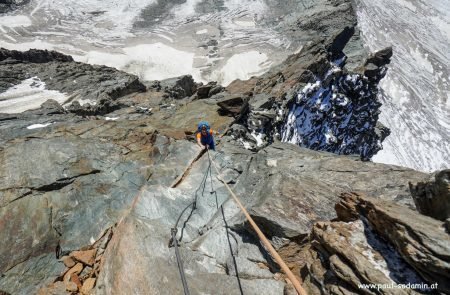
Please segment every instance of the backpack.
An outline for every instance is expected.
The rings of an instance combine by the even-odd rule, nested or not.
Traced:
[[[198,132],[201,132],[202,127],[205,126],[207,130],[208,133],[210,129],[210,127],[209,123],[205,121],[201,121],[198,125]]]

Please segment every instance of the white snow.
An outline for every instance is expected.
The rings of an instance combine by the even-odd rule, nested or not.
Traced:
[[[196,31],[196,34],[200,35],[203,34],[207,34],[208,33],[208,29],[204,29]]]
[[[238,141],[243,145],[245,149],[251,149],[251,147],[250,143],[247,143],[249,142],[242,140],[240,137]]]
[[[157,0],[129,0],[125,1],[109,0],[104,0],[100,1],[94,0],[56,0],[52,1],[44,0],[33,1],[36,6],[32,12],[33,17],[37,19],[41,18],[46,19],[49,24],[57,23],[62,30],[77,31],[77,37],[83,36],[90,37],[101,35],[104,39],[120,38],[131,35],[130,30],[135,20],[139,15],[143,8],[155,2]]]
[[[44,124],[33,124],[27,127],[27,129],[34,129],[43,128],[48,126],[52,124],[53,123],[46,123]]]
[[[119,118],[119,117],[104,117],[106,118],[104,119],[110,121],[108,120],[113,121],[120,119]]]
[[[35,77],[24,80],[21,84],[13,86],[6,91],[0,94],[0,113],[19,113],[27,110],[39,108],[41,104],[49,99],[53,99],[62,104],[66,101],[67,97],[65,94],[58,91],[45,89],[45,83],[36,77]]]
[[[229,58],[224,66],[219,70],[212,74],[212,80],[220,81],[218,82],[225,86],[226,86],[236,79],[246,80],[253,76],[260,75],[266,71],[267,71],[270,66],[270,63],[263,64],[268,60],[267,55],[257,51],[254,50],[250,51],[236,54]]]
[[[404,0],[396,0],[399,4],[409,9],[414,12],[416,11],[416,7],[412,2],[414,1]]]
[[[199,82],[214,80],[226,85],[236,78],[243,79],[264,73],[272,62],[281,62],[293,49],[289,50],[290,42],[283,34],[266,26],[256,26],[257,22],[271,11],[265,0],[233,0],[225,1],[222,8],[205,13],[196,11],[197,5],[204,1],[198,0],[188,0],[178,4],[171,3],[170,8],[153,24],[142,28],[138,25],[146,21],[140,13],[158,0],[131,0],[127,1],[107,0],[34,0],[23,10],[12,12],[7,16],[0,17],[0,46],[8,49],[25,50],[32,48],[54,50],[71,55],[78,61],[106,65],[135,74],[146,80],[163,79],[190,73]],[[215,39],[219,41],[217,56],[210,53],[211,48],[205,49],[201,45],[210,40],[205,38]],[[250,53],[241,53],[254,50]]]
[[[235,24],[241,27],[255,27],[256,25],[254,21],[253,20],[243,19],[237,19],[233,21]]]
[[[193,77],[196,81],[203,81],[201,77],[199,69],[193,69],[194,53],[178,50],[160,42],[152,44],[142,44],[130,47],[126,47],[119,53],[108,53],[97,51],[91,51],[84,55],[74,56],[74,60],[86,63],[104,65],[114,67],[137,75],[144,80],[160,80],[191,73]]]
[[[356,7],[358,19],[364,41],[369,50],[374,51],[392,45],[394,54],[385,78],[379,83],[382,89],[381,96],[382,103],[380,121],[392,131],[383,143],[383,150],[373,157],[373,161],[398,165],[429,172],[450,167],[450,137],[448,132],[450,125],[450,85],[448,80],[450,59],[449,49],[450,39],[450,15],[447,1],[432,0],[424,2],[413,0],[356,0]]]
[[[31,48],[35,49],[50,50],[58,50],[56,51],[71,53],[71,55],[75,54],[80,54],[80,50],[76,49],[73,45],[61,43],[57,44],[52,44],[52,43],[37,39],[29,42],[11,43],[0,39],[0,46],[12,50],[16,50],[25,51]]]
[[[4,16],[0,16],[0,26],[9,27],[9,28],[22,27],[26,27],[31,26],[32,23],[30,18],[26,16],[22,15],[13,16],[7,15],[2,15]]]
[[[332,142],[335,142],[336,141],[336,137],[333,135],[332,130],[329,129],[324,135],[325,135],[326,143],[328,144]]]
[[[264,143],[264,139],[263,141],[264,134],[260,133],[257,133],[253,131],[251,134],[252,136],[256,141],[258,147],[263,145]]]

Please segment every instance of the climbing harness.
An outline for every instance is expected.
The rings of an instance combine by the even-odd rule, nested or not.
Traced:
[[[178,229],[178,224],[182,216],[187,209],[192,206],[191,212],[184,224],[183,229],[195,209],[198,196],[198,192],[202,186],[202,197],[204,192],[208,174],[209,173],[210,177],[212,193],[214,192],[211,171],[211,166],[213,166],[217,174],[219,180],[222,182],[229,192],[233,199],[244,214],[247,220],[255,232],[266,249],[285,273],[296,290],[299,295],[307,295],[306,291],[305,291],[298,280],[280,256],[273,247],[269,240],[265,236],[249,214],[238,198],[231,189],[229,185],[222,178],[218,167],[213,158],[212,159],[208,149],[207,150],[209,164],[205,174],[199,187],[196,191],[194,198],[194,201],[185,208],[180,215],[175,225],[171,230],[172,237],[169,247],[172,243],[175,247],[175,253],[177,258],[178,266],[184,290],[185,295],[189,295],[189,292],[183,267],[178,248],[178,241],[176,237]],[[239,287],[242,293],[240,281],[238,276]],[[228,226],[225,220],[225,224],[227,231],[228,236]],[[222,213],[224,217],[222,204],[221,204]],[[230,241],[229,243],[231,252],[232,252]],[[216,195],[216,201],[217,199],[217,193]],[[182,236],[181,234],[180,241]]]

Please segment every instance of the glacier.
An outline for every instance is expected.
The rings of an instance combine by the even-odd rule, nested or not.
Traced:
[[[381,82],[380,99],[382,103],[380,121],[390,129],[391,133],[383,143],[383,149],[372,158],[376,162],[399,165],[427,172],[450,167],[450,79],[449,75],[450,55],[450,10],[450,1],[433,0],[429,1],[411,0],[355,0],[358,21],[365,44],[372,51],[392,45],[394,53],[387,75]]]

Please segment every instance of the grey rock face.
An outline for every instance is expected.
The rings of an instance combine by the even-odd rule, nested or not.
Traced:
[[[208,167],[208,159],[206,154],[194,163],[182,180],[173,188],[174,183],[197,156],[198,146],[185,140],[175,140],[157,132],[150,124],[152,116],[141,115],[141,119],[112,121],[80,119],[69,114],[40,114],[39,119],[56,122],[43,129],[25,129],[36,115],[31,111],[1,122],[0,126],[10,126],[1,133],[11,138],[0,145],[1,202],[0,217],[2,221],[1,242],[2,277],[0,281],[0,289],[9,292],[19,289],[34,292],[50,283],[61,270],[61,264],[56,262],[38,264],[51,258],[57,245],[64,253],[81,248],[114,224],[118,223],[114,236],[104,254],[104,259],[95,290],[96,294],[113,294],[120,291],[147,290],[169,294],[180,293],[179,276],[173,249],[167,246],[170,239],[170,230],[181,212],[191,201]],[[409,204],[413,203],[407,194],[407,181],[423,179],[423,174],[396,167],[361,162],[353,157],[337,157],[332,154],[315,152],[287,144],[278,143],[255,154],[239,146],[229,137],[225,137],[212,157],[218,164],[223,175],[242,199],[259,225],[274,242],[283,239],[296,239],[308,232],[314,221],[333,218],[332,209],[338,193],[347,189],[365,189],[380,196]],[[268,258],[244,223],[243,217],[213,170],[212,181],[208,178],[203,196],[199,197],[197,208],[189,219],[189,209],[182,218],[178,231],[183,259],[190,288],[199,292],[239,293],[240,287],[248,294],[282,294],[286,284],[276,280],[278,269]],[[188,126],[192,108],[198,110],[205,100],[189,102],[172,120]],[[17,243],[13,253],[8,245],[11,235],[22,242]],[[184,122],[176,118],[186,112]],[[211,122],[223,120],[216,112],[216,118]],[[27,280],[17,280],[18,273]]]
[[[194,94],[197,90],[197,86],[193,79],[191,75],[186,75],[180,77],[168,79],[164,80],[160,82],[161,88],[171,97],[177,99],[181,99],[187,97],[189,97]]]
[[[76,113],[84,113],[92,115],[97,112],[103,114],[115,109],[113,101],[125,95],[136,92],[144,91],[145,87],[136,76],[124,73],[115,69],[103,66],[96,66],[73,62],[71,57],[53,51],[31,50],[24,52],[13,51],[2,49],[0,52],[0,74],[3,78],[0,82],[0,91],[4,91],[12,86],[18,84],[23,80],[36,76],[46,83],[47,89],[56,90],[68,94],[69,98],[66,104],[80,99],[91,101],[92,104],[98,104],[98,106],[88,106],[83,108],[75,106],[71,109]]]
[[[74,61],[72,57],[55,51],[42,50],[32,49],[23,52],[15,50],[9,50],[4,48],[0,48],[0,61],[4,63],[31,62],[29,63],[45,63],[53,61],[68,62],[72,62]]]
[[[241,195],[250,197],[255,196],[252,205],[251,214],[263,227],[268,235],[283,238],[293,238],[307,235],[314,222],[318,220],[329,220],[336,217],[333,208],[339,194],[349,190],[364,191],[373,196],[387,200],[394,200],[409,207],[414,208],[407,186],[408,179],[420,179],[424,174],[411,170],[359,161],[354,157],[338,157],[329,153],[315,152],[288,144],[275,143],[258,152],[251,160],[248,170],[237,180],[236,189]],[[392,176],[389,178],[385,177],[386,173]]]
[[[444,221],[446,219],[450,218],[450,170],[445,170],[434,173],[430,176],[427,181],[423,182],[422,181],[415,184],[410,183],[410,190],[418,211],[425,215]]]

